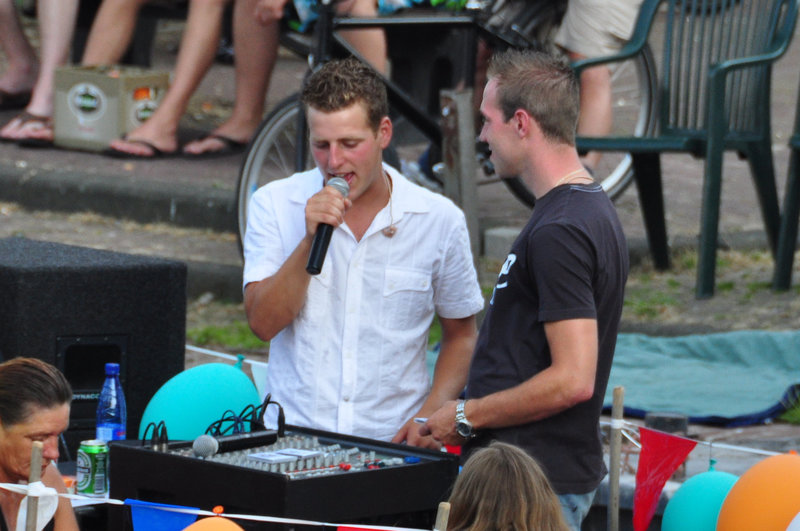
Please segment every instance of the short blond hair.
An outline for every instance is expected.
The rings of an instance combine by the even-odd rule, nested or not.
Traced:
[[[543,52],[513,49],[493,55],[488,70],[488,77],[496,81],[497,91],[497,104],[507,122],[518,109],[522,109],[535,119],[547,139],[574,146],[580,103],[579,83],[577,77],[569,64],[560,58]]]

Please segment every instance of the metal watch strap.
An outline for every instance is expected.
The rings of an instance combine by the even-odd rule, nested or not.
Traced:
[[[455,420],[456,424],[456,430],[462,437],[469,438],[475,437],[476,434],[471,423],[467,420],[464,409],[466,401],[461,401],[457,404],[456,411],[456,416]]]

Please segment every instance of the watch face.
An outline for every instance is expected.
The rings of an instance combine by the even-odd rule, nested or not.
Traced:
[[[456,426],[456,430],[461,437],[467,438],[471,437],[473,432],[471,425],[462,422],[458,422]]]

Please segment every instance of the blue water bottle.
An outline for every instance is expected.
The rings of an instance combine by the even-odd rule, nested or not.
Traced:
[[[126,438],[126,404],[121,384],[119,378],[119,363],[106,363],[105,368],[106,376],[99,399],[96,415],[96,439],[105,441],[122,440]]]

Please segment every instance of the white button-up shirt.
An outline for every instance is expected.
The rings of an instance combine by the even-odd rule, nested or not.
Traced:
[[[431,387],[425,363],[428,331],[435,313],[445,318],[464,318],[475,314],[484,306],[474,267],[464,215],[450,200],[411,183],[391,167],[385,166],[393,180],[392,202],[379,212],[359,242],[345,223],[334,230],[321,274],[312,277],[304,306],[295,320],[271,340],[267,390],[284,408],[286,423],[389,441],[422,404]],[[322,188],[322,174],[316,169],[265,185],[251,197],[245,243],[244,285],[273,276],[295,249],[306,233],[304,208],[308,199]],[[389,238],[381,230],[390,226],[390,206],[397,233]],[[267,421],[274,420],[276,412],[268,411]]]

